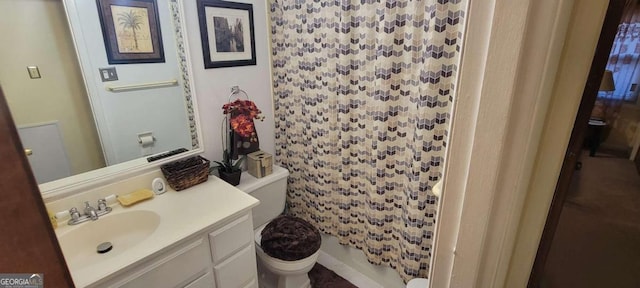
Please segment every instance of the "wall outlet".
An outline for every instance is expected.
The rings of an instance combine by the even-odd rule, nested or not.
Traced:
[[[41,78],[40,71],[39,73],[39,68],[36,66],[28,66],[27,68],[29,75],[31,79],[37,79]]]

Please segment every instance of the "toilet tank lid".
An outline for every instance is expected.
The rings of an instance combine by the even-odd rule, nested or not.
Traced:
[[[247,193],[251,193],[257,189],[265,186],[272,183],[285,178],[289,176],[289,171],[282,167],[275,165],[273,167],[273,173],[264,177],[260,178],[256,178],[245,171],[241,177],[241,183],[235,187]]]

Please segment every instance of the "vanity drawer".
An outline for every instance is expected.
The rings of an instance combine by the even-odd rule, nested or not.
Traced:
[[[249,244],[253,241],[253,229],[250,215],[244,215],[238,219],[211,233],[209,235],[212,256],[214,264],[216,264],[238,251]]]
[[[250,245],[221,263],[214,266],[216,284],[218,288],[252,287],[251,281],[255,282],[257,278],[256,261],[254,247]]]
[[[214,278],[213,273],[212,271],[208,271],[208,272],[192,282],[185,286],[184,288],[215,288],[215,282]]]
[[[135,288],[142,287],[176,287],[188,279],[210,267],[209,247],[204,239],[200,238],[178,248],[144,264],[138,268],[134,268],[132,274],[125,276],[123,280],[112,286],[117,287]]]
[[[245,286],[242,288],[259,288],[258,283],[256,279],[252,279],[251,282],[250,282]]]

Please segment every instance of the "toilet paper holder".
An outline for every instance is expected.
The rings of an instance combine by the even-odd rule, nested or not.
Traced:
[[[138,143],[142,145],[143,146],[148,146],[153,144],[156,140],[155,136],[153,136],[152,132],[145,132],[137,135],[138,137]]]

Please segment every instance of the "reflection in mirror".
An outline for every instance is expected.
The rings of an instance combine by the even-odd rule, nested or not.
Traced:
[[[0,46],[0,79],[33,170],[39,184],[86,172],[93,171],[91,175],[99,175],[94,170],[180,148],[194,149],[199,147],[197,130],[178,6],[175,0],[131,1],[152,3],[155,7],[138,8],[114,6],[114,13],[100,13],[97,3],[110,1],[64,0],[29,0],[25,1],[0,1],[0,30],[4,44]],[[109,59],[105,45],[109,45],[109,41],[116,41],[116,51],[135,59],[153,50],[163,52],[161,61],[149,63],[115,61]],[[141,22],[135,25],[124,23],[122,16],[132,12]],[[103,34],[103,24],[111,27],[112,34]],[[136,41],[139,46],[145,45],[143,51],[135,51]],[[150,29],[157,35],[150,40]]]

